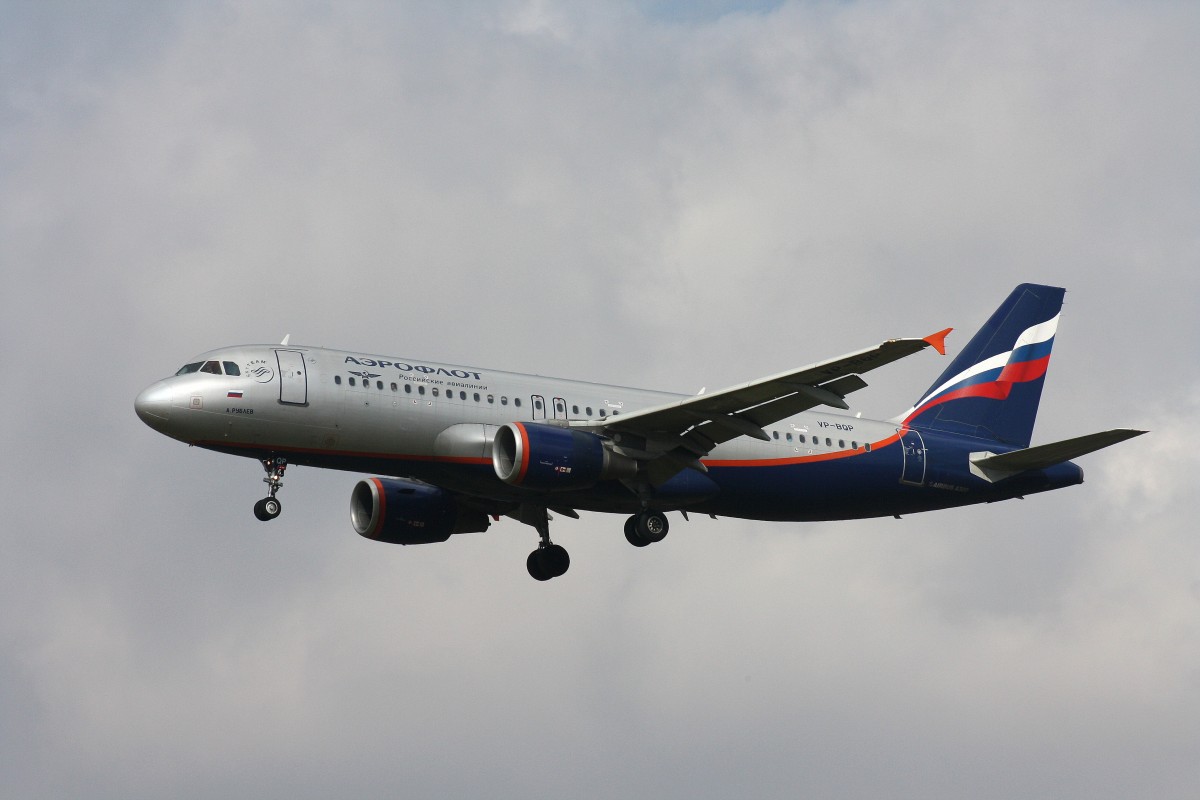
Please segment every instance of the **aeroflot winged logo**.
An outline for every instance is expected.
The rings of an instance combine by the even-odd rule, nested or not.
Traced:
[[[959,373],[929,393],[904,418],[906,423],[934,407],[953,400],[965,398],[981,398],[1002,400],[1008,397],[1013,384],[1034,381],[1045,376],[1059,319],[1057,315],[1051,319],[1027,329],[1018,337],[1012,350],[991,357]]]

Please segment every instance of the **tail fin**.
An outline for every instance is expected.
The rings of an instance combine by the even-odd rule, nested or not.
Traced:
[[[968,435],[1024,448],[1029,446],[1065,291],[1061,288],[1023,283],[1015,289],[914,407],[897,420],[909,427]]]

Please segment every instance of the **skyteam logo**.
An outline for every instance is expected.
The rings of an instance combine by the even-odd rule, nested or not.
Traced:
[[[245,365],[244,373],[259,383],[266,383],[271,381],[274,377],[274,373],[265,360],[260,359],[252,361]]]
[[[903,417],[905,425],[918,416],[943,403],[966,398],[979,398],[1003,400],[1008,397],[1014,384],[1035,381],[1045,376],[1059,319],[1057,315],[1051,319],[1027,329],[1018,337],[1012,350],[991,357],[959,373],[933,390]]]

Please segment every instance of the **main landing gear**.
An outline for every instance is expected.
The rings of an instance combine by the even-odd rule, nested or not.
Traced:
[[[530,553],[527,559],[527,568],[531,577],[539,581],[546,581],[565,574],[570,564],[569,553],[561,546],[553,543],[549,536],[549,515],[544,507],[523,507],[514,515],[521,521],[534,527],[538,532],[540,541],[537,549]],[[662,540],[668,533],[669,523],[664,513],[656,511],[644,511],[628,518],[624,527],[626,539],[635,546],[642,547]]]
[[[287,467],[287,460],[281,457],[260,459],[267,476],[262,480],[268,484],[269,490],[268,496],[257,502],[254,507],[254,514],[260,521],[269,521],[274,519],[280,514],[282,509],[280,501],[276,498],[276,494],[281,487],[284,474]]]
[[[521,521],[531,525],[537,530],[540,540],[538,547],[527,557],[527,568],[531,577],[539,581],[546,581],[564,574],[568,570],[570,563],[569,555],[565,548],[552,542],[549,536],[549,515],[544,508],[531,510],[523,508],[521,512]]]
[[[647,510],[628,518],[624,526],[625,537],[629,543],[637,547],[642,547],[661,541],[667,534],[669,530],[669,523],[665,515],[661,512]]]

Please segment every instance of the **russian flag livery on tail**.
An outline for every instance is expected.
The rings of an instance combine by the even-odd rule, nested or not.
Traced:
[[[625,514],[624,538],[639,548],[664,540],[672,513],[794,522],[892,516],[1017,498],[1083,483],[1083,471],[1070,460],[1144,433],[1117,428],[1030,447],[1064,296],[1062,288],[1025,283],[1014,290],[912,408],[892,420],[871,420],[848,414],[847,396],[867,386],[864,374],[928,349],[944,354],[947,329],[922,337],[890,339],[872,347],[701,395],[685,395],[397,357],[284,344],[231,346],[196,357],[137,396],[134,410],[150,428],[189,444],[260,461],[269,493],[253,509],[266,522],[280,515],[279,491],[289,464],[384,475],[360,480],[351,492],[351,525],[366,540],[405,545],[438,543],[458,534],[484,532],[503,515],[534,528],[540,541],[525,563],[531,576],[542,581],[563,575],[571,564],[566,549],[550,540],[550,515],[576,519],[581,511]]]
[[[1058,324],[1064,293],[1062,288],[1024,284],[1015,289],[915,406],[899,419],[906,427],[954,433],[1020,447],[1029,446]]]

